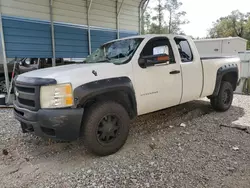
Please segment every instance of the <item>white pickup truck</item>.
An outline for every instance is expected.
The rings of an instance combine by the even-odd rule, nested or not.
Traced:
[[[239,64],[241,60],[237,57],[217,57],[201,58],[192,39],[186,36],[172,35],[144,35],[115,40],[104,44],[86,59],[84,63],[50,68],[28,72],[18,76],[15,80],[15,90],[14,111],[16,119],[20,121],[23,132],[33,132],[39,136],[63,140],[73,140],[82,138],[87,149],[94,154],[103,156],[115,153],[125,144],[129,131],[130,120],[138,116],[184,103],[204,97],[209,97],[213,108],[218,111],[225,111],[229,109],[232,103],[234,93],[240,77]]]

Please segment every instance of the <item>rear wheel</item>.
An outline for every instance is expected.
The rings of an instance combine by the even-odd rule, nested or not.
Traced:
[[[127,139],[129,131],[129,127],[130,119],[128,113],[123,106],[115,102],[111,101],[106,101],[108,102],[103,102],[94,104],[88,109],[83,121],[82,133],[84,144],[88,151],[95,154],[100,156],[104,156],[112,154],[118,151],[125,143]]]
[[[228,110],[231,106],[233,99],[233,88],[231,84],[231,83],[224,81],[221,84],[221,86],[218,95],[216,97],[212,97],[210,101],[212,106],[216,111],[220,111],[223,112]]]

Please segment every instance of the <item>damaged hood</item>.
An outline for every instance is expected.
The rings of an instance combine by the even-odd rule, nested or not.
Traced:
[[[130,68],[132,69],[131,65],[127,64],[121,65],[116,65],[112,63],[92,63],[90,64],[74,64],[55,67],[36,70],[22,74],[17,77],[17,81],[19,77],[34,78],[47,78],[54,79],[56,80],[58,84],[63,83],[71,83],[74,88],[85,83],[86,83],[107,78],[126,76],[130,77],[131,72]]]

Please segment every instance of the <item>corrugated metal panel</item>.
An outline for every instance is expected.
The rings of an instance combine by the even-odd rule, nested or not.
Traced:
[[[92,47],[92,51],[96,50],[96,49],[101,46],[100,45],[106,42],[116,39],[117,34],[116,31],[105,31],[95,30],[91,30],[91,39]]]
[[[55,35],[56,53],[56,57],[73,58],[82,58],[87,56],[88,54],[88,48],[87,29],[85,28],[80,28],[64,25],[55,25]]]
[[[127,32],[123,31],[125,32],[120,32],[120,38],[126,38],[124,37],[135,36],[139,34],[136,32]]]
[[[54,21],[61,22],[71,23],[76,24],[87,24],[87,14],[86,1],[84,0],[54,0],[53,11],[53,17]]]
[[[50,26],[48,22],[35,22],[28,20],[14,18],[8,17],[3,17],[3,28],[5,40],[6,50],[6,54],[8,58],[20,57],[52,57],[51,40]]]
[[[25,3],[38,5],[43,6],[47,6],[48,8],[49,4],[49,0],[13,0],[11,1],[17,2],[21,2]]]
[[[104,0],[106,1],[100,0],[94,0],[92,4],[90,15],[90,25],[93,26],[103,27],[115,29],[116,27],[116,4],[115,0]]]
[[[49,20],[49,0],[2,0],[2,13],[5,15],[45,20]],[[53,10],[54,12],[53,19],[58,22],[87,25],[87,15],[86,0],[54,0],[54,6]],[[116,29],[116,0],[94,0],[91,8],[90,15],[90,25],[95,26]],[[128,30],[138,31],[138,21],[139,23],[138,7],[141,0],[125,0],[123,6],[121,10],[120,19],[120,28]]]
[[[22,17],[42,19],[43,20],[49,20],[49,0],[1,0],[1,6],[2,14],[6,15]]]
[[[106,27],[116,29],[116,1],[114,0],[104,0],[106,1],[100,0],[95,0],[92,5],[90,17],[90,25],[93,26]],[[134,0],[125,0],[121,10],[120,17],[120,28],[123,29],[135,31],[138,31],[139,16],[138,9],[140,1],[141,0],[132,1]],[[121,0],[119,4],[118,2],[118,8],[121,4]]]
[[[49,22],[39,21],[34,21],[17,18],[7,17],[3,17],[3,24],[5,37],[6,51],[8,58],[20,57],[45,57],[47,58],[52,57],[51,36],[50,26]],[[88,56],[88,48],[87,29],[83,27],[66,24],[55,24],[55,35],[56,53],[56,57],[73,58],[82,58]],[[98,29],[91,29],[91,36],[92,50],[96,49],[102,44],[108,41],[116,39],[117,34],[116,30],[105,30],[100,28]],[[132,32],[120,31],[120,37],[125,37],[135,35],[138,33],[136,32]]]
[[[103,44],[112,40],[115,40],[117,36],[117,32],[115,31],[96,30],[91,30],[92,47],[92,51],[96,50],[98,48]],[[131,32],[121,31],[120,34],[120,38],[126,38],[124,37],[134,36],[138,34],[137,32]]]
[[[4,31],[6,47],[6,53],[8,58],[17,57],[52,57],[51,32],[49,18],[49,0],[2,0],[1,8],[4,15],[3,20]],[[55,33],[56,57],[75,58],[80,58],[88,56],[88,45],[86,25],[87,23],[87,13],[86,0],[54,0],[53,17],[55,24]],[[90,15],[91,34],[92,50],[94,50],[104,43],[108,41],[116,39],[117,34],[116,29],[116,0],[94,0],[91,8]],[[125,0],[120,15],[120,36],[121,38],[138,34],[138,8],[140,0]]]
[[[121,10],[120,21],[120,29],[135,31],[138,31],[139,26],[139,16],[138,9],[140,1],[141,0],[125,0],[124,4]]]

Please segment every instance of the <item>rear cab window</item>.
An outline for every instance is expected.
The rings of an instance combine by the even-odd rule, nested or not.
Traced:
[[[184,63],[188,62],[192,62],[193,60],[193,54],[189,43],[187,39],[181,38],[176,38],[174,39],[178,48],[179,54],[181,58],[181,61]]]

